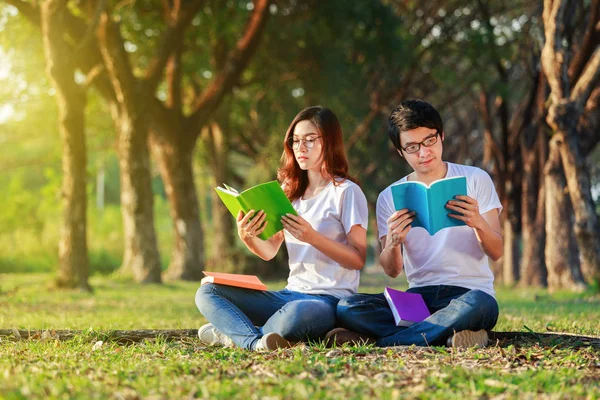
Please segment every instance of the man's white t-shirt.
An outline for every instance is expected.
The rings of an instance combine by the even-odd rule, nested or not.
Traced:
[[[403,244],[403,256],[404,268],[410,288],[434,285],[450,285],[463,287],[469,289],[479,289],[495,297],[493,284],[494,278],[489,266],[488,259],[476,237],[474,229],[467,226],[461,226],[442,229],[432,236],[423,228],[419,227],[410,229]],[[490,176],[484,171],[476,167],[447,163],[448,168],[446,177],[465,176],[467,180],[467,194],[478,202],[480,214],[484,214],[494,208],[501,212],[502,206]],[[378,197],[376,212],[379,239],[388,234],[387,220],[395,211],[391,190],[391,186],[406,181],[406,176],[386,188]]]
[[[337,186],[331,182],[319,193],[314,197],[306,200],[298,199],[292,202],[298,214],[310,223],[313,228],[321,234],[333,240],[346,244],[346,236],[355,225],[360,225],[366,230],[368,226],[368,208],[366,198],[359,186],[347,179]],[[300,241],[284,230],[286,247],[288,251],[290,272],[286,289],[293,291],[315,294],[328,294],[340,298],[356,293],[359,285],[359,271],[345,268],[307,243]],[[343,181],[338,177],[338,182]]]

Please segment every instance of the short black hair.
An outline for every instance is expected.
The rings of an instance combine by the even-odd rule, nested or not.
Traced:
[[[398,150],[401,150],[400,137],[400,133],[421,127],[435,129],[441,135],[443,131],[443,125],[441,117],[437,110],[430,104],[421,100],[406,100],[399,105],[393,110],[388,119],[388,133],[391,141]]]

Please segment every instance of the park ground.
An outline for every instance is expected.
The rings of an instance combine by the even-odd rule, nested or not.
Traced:
[[[577,398],[600,399],[600,341],[589,337],[600,337],[600,295],[593,293],[548,293],[543,290],[498,288],[501,317],[494,331],[522,332],[521,336],[493,341],[487,349],[454,350],[440,347],[404,347],[380,349],[367,346],[327,348],[318,343],[275,352],[261,353],[202,345],[193,336],[171,341],[160,337],[130,344],[109,339],[114,330],[164,329],[195,329],[206,322],[195,309],[194,298],[198,283],[172,282],[161,285],[138,285],[112,277],[95,276],[91,280],[94,294],[53,290],[49,284],[52,277],[47,274],[0,274],[0,329],[36,330],[48,333],[18,340],[13,336],[0,336],[0,399],[71,398],[165,399],[170,398],[252,399],[309,398],[313,399],[408,398]],[[362,277],[361,292],[377,292],[388,284],[401,289],[407,285],[368,271]],[[82,330],[72,340],[55,340],[53,330]],[[271,289],[282,288],[286,282],[267,282]]]

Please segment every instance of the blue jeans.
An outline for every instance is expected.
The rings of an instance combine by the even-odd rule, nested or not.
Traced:
[[[369,336],[377,339],[377,345],[382,347],[400,345],[410,345],[414,344],[419,346],[442,345],[455,332],[466,330],[491,330],[496,324],[499,313],[498,304],[492,296],[480,290],[472,290],[455,286],[439,285],[441,286],[429,286],[409,289],[408,292],[421,294],[431,314],[427,319],[407,327],[396,327],[393,315],[383,294],[355,294],[340,301],[337,308],[338,325],[355,332]]]
[[[254,349],[263,335],[272,332],[276,332],[288,341],[295,342],[303,340],[317,340],[323,338],[328,331],[334,328],[336,307],[339,299],[331,295],[308,294],[286,290],[278,291],[260,291],[215,284],[204,284],[198,289],[195,300],[199,311],[220,331],[232,339],[236,346],[247,349]]]

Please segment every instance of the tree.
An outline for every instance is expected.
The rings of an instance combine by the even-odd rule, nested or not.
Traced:
[[[542,66],[551,90],[549,95],[547,121],[553,131],[550,146],[549,170],[555,171],[557,189],[561,188],[558,169],[563,168],[570,201],[574,211],[574,228],[579,250],[582,256],[582,268],[585,278],[589,281],[600,281],[600,227],[591,195],[590,179],[581,145],[581,135],[578,129],[578,125],[586,109],[586,105],[600,77],[600,50],[596,25],[600,22],[600,1],[596,0],[592,2],[582,41],[575,52],[573,42],[579,38],[574,34],[575,19],[578,15],[585,15],[583,7],[578,7],[577,3],[567,0],[545,0],[543,13],[545,37],[546,41],[542,51]],[[560,192],[546,186],[547,217],[558,216],[561,209],[552,208],[554,200],[560,197]],[[565,236],[557,236],[558,232],[551,230],[547,232],[547,241],[551,238],[565,242]],[[547,259],[549,271],[555,267],[552,259]],[[565,224],[563,215],[561,224],[570,226],[570,220]]]
[[[59,266],[56,282],[59,287],[76,288],[87,291],[91,290],[88,282],[89,268],[87,245],[86,213],[87,207],[86,184],[86,154],[84,121],[85,99],[85,90],[75,82],[75,67],[72,61],[72,56],[61,28],[66,10],[66,2],[59,0],[45,0],[40,6],[40,20],[46,59],[47,72],[56,90],[59,115],[59,127],[63,147],[62,160],[62,170],[63,174],[61,195],[62,203],[62,218],[58,249],[59,253]]]

